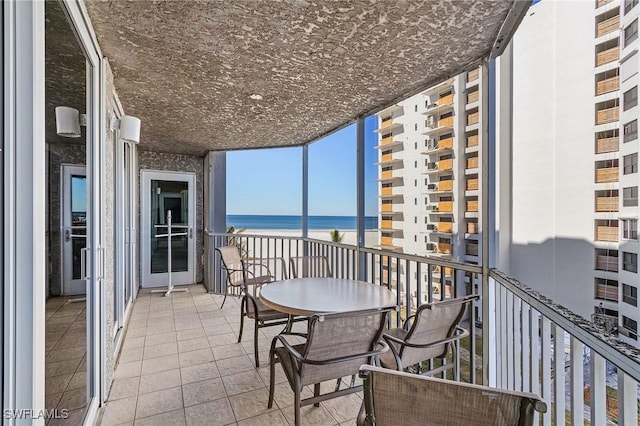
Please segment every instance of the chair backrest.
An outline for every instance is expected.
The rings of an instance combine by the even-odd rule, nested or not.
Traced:
[[[290,263],[290,274],[292,278],[321,277],[332,277],[332,275],[328,260],[326,256],[302,256],[300,257],[291,257],[289,261]]]
[[[241,286],[245,283],[244,267],[238,248],[234,245],[229,246],[225,246],[214,249],[219,252],[221,259],[223,268],[224,268],[227,275],[227,283],[231,286]]]
[[[452,424],[484,426],[503,425],[532,425],[534,411],[546,412],[546,404],[537,396],[533,394],[506,390],[445,380],[370,366],[364,364],[359,372],[364,381],[364,399],[366,419],[359,419],[359,424],[383,426],[392,425],[433,425]]]
[[[413,322],[404,341],[411,344],[426,344],[447,339],[456,333],[456,329],[463,318],[467,307],[478,296],[468,296],[463,298],[451,299],[440,302],[422,305],[418,308]],[[405,367],[428,359],[445,357],[452,343],[446,343],[428,348],[418,348],[403,346],[400,350],[400,356]]]
[[[300,369],[301,385],[305,385],[357,374],[360,366],[371,362],[371,356],[364,356],[345,361],[325,363],[322,362],[353,355],[363,354],[379,349],[378,345],[389,311],[373,310],[315,315],[309,319],[307,343],[302,354],[304,358],[322,363],[318,365],[303,363]]]

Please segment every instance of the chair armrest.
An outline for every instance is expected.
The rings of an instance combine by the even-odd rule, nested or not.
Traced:
[[[383,339],[389,342],[396,343],[403,346],[414,348],[420,348],[424,349],[432,347],[438,346],[458,340],[468,336],[469,334],[468,330],[460,327],[456,327],[456,333],[454,336],[436,341],[423,344],[410,343],[406,341],[393,336],[387,334],[383,334]]]
[[[410,327],[410,321],[414,318],[415,318],[417,314],[413,314],[406,318],[403,324],[403,329],[406,331],[408,331]]]
[[[285,339],[283,334],[273,337],[270,353],[274,353],[276,343],[279,341],[291,354],[295,358],[299,361],[303,361],[304,357]],[[298,334],[296,333],[286,333],[291,335]]]

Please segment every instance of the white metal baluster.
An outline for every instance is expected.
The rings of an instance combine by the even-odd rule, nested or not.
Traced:
[[[540,317],[538,312],[530,307],[529,308],[529,321],[531,357],[528,365],[530,366],[530,386],[529,391],[537,395],[541,395],[540,388],[540,356],[541,352],[540,327]],[[535,411],[533,424],[539,425],[539,414]]]
[[[554,324],[554,394],[555,416],[555,426],[565,426],[565,414],[566,409],[565,398],[565,358],[564,345],[564,331],[558,326]]]
[[[521,390],[527,392],[531,392],[531,379],[530,374],[532,370],[531,366],[532,362],[532,346],[531,342],[535,337],[531,334],[530,313],[530,309],[529,305],[521,301],[521,318],[520,337],[522,340],[522,365],[521,375],[522,377]]]
[[[574,337],[571,337],[571,421],[571,425],[584,424],[584,362],[583,357],[584,345]]]
[[[541,342],[542,364],[542,396],[547,404],[547,411],[543,415],[543,424],[546,426],[551,426],[551,408],[552,404],[551,385],[551,349],[550,345],[551,339],[551,324],[549,319],[545,317],[542,317],[542,335]]]
[[[618,425],[637,424],[637,418],[638,414],[637,401],[638,397],[637,390],[637,383],[633,378],[626,374],[620,369],[618,369]]]
[[[514,297],[512,292],[507,291],[506,296],[506,332],[507,354],[506,358],[507,362],[507,370],[506,383],[507,389],[514,390],[514,345],[514,315],[515,317],[514,308]]]
[[[518,297],[514,296],[513,301],[513,308],[514,312],[513,317],[514,322],[513,325],[513,345],[514,353],[513,362],[514,390],[518,391],[522,391],[522,356],[521,352],[523,339],[522,326],[522,301]]]
[[[590,409],[591,425],[605,425],[607,420],[606,411],[606,366],[605,359],[595,352],[596,351],[590,350],[590,390],[591,396]]]
[[[500,332],[501,351],[499,360],[501,368],[501,371],[499,381],[499,387],[504,388],[508,388],[508,373],[509,375],[507,358],[509,357],[509,352],[507,348],[507,295],[507,291],[504,287],[500,286],[500,327],[499,334]]]

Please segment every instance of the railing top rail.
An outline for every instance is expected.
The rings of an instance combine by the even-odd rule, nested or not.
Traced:
[[[621,341],[614,336],[608,335],[594,324],[536,291],[526,286],[503,272],[496,269],[491,269],[489,275],[501,285],[574,337],[622,370],[636,381],[640,381],[640,349],[634,347]]]
[[[477,265],[465,264],[449,260],[434,256],[426,256],[407,254],[381,249],[365,247],[359,247],[353,245],[311,238],[304,238],[301,236],[287,236],[255,234],[239,233],[230,234],[228,233],[219,233],[211,232],[205,229],[205,235],[212,237],[226,237],[249,238],[266,238],[303,241],[314,244],[320,244],[332,247],[376,255],[394,257],[403,260],[436,265],[473,273],[482,273],[482,268]]]

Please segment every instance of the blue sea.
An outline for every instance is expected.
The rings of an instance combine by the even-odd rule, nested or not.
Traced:
[[[243,228],[254,229],[301,229],[302,220],[301,216],[293,215],[227,215],[227,227],[233,226],[237,229]],[[356,230],[356,216],[309,216],[309,229],[324,230]],[[374,229],[378,228],[378,218],[375,216],[367,216],[365,219],[365,229]]]

